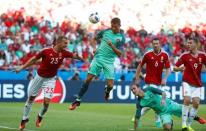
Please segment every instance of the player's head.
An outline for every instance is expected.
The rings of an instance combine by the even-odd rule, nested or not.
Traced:
[[[114,33],[119,33],[120,32],[121,20],[118,18],[116,17],[112,19],[111,22],[111,28]]]
[[[58,48],[63,49],[67,47],[68,42],[68,38],[64,36],[60,36],[56,38],[54,42],[54,46],[58,46]]]
[[[156,37],[152,39],[152,45],[155,52],[159,52],[160,48],[161,50],[160,43],[160,39],[157,37]]]
[[[144,91],[138,86],[134,84],[133,84],[130,88],[132,92],[135,96],[142,97],[143,97],[144,93]]]
[[[187,41],[187,45],[190,52],[191,51],[197,48],[198,44],[198,38],[193,36],[194,37],[189,37]]]

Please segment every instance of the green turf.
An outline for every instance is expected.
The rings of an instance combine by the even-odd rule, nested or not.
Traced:
[[[39,128],[35,128],[35,119],[38,112],[41,107],[41,104],[34,104],[31,114],[29,123],[27,125],[26,129],[38,131],[127,131],[133,127],[131,120],[134,114],[135,110],[135,104],[88,104],[84,103],[76,110],[72,111],[68,110],[68,104],[54,104],[52,103],[49,108],[48,112],[43,120],[42,126]],[[7,129],[1,127],[3,126],[13,128],[18,128],[19,123],[21,119],[24,103],[0,103],[0,131],[15,131],[15,129]],[[154,125],[154,116],[153,111],[151,111],[143,117],[142,126],[139,131],[154,130],[159,130]],[[196,131],[206,131],[206,125],[201,125],[196,122],[194,122],[193,126]],[[174,118],[174,125],[175,123],[174,129],[177,130],[181,129],[181,118]],[[199,115],[206,118],[206,105],[201,105],[199,109]]]

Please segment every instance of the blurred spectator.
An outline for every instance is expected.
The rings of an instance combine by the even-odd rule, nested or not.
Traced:
[[[79,76],[79,73],[77,71],[72,78],[69,80],[77,80],[75,81],[81,80]]]
[[[66,18],[62,20],[62,23],[45,18],[44,15],[40,16],[35,15],[31,16],[27,15],[28,11],[23,8],[18,10],[14,10],[2,13],[0,17],[0,56],[0,69],[4,69],[13,68],[14,66],[18,66],[24,63],[43,48],[48,46],[52,46],[53,41],[56,36],[61,34],[66,36],[70,39],[70,43],[68,45],[68,49],[72,52],[76,52],[88,61],[84,63],[70,59],[64,61],[61,68],[63,70],[75,69],[80,70],[87,71],[89,67],[93,52],[93,48],[92,44],[94,43],[93,36],[101,29],[107,28],[108,23],[103,21],[96,25],[84,24],[76,21],[75,18]],[[151,39],[155,36],[159,37],[161,41],[162,49],[166,51],[170,55],[170,59],[173,64],[176,58],[186,50],[187,50],[186,43],[187,38],[191,35],[195,35],[199,40],[199,49],[206,52],[206,23],[201,23],[194,28],[190,23],[186,23],[182,28],[176,28],[173,23],[173,26],[165,28],[163,24],[169,25],[168,21],[171,16],[166,13],[175,8],[173,14],[184,13],[178,8],[186,7],[193,7],[192,2],[189,0],[186,6],[184,1],[168,1],[161,6],[157,6],[165,13],[159,14],[161,18],[165,20],[165,23],[153,24],[150,21],[151,28],[144,27],[148,20],[144,21],[148,16],[155,17],[155,9],[150,15],[146,15],[142,12],[133,17],[137,20],[133,26],[132,23],[126,22],[129,30],[125,30],[126,34],[126,42],[123,48],[123,54],[121,58],[115,58],[115,70],[119,73],[126,73],[130,70],[136,68],[142,57],[145,52],[151,49]],[[152,8],[144,4],[139,4],[147,9]],[[116,8],[114,11],[121,16],[121,10],[117,11]],[[115,3],[118,7],[122,3]],[[190,11],[188,8],[184,8],[185,10]],[[198,13],[194,9],[191,11]],[[155,25],[155,30],[150,30],[154,27]],[[138,2],[138,1],[133,1],[129,3]],[[197,6],[200,2],[196,2]],[[169,8],[161,8],[165,6]],[[124,10],[128,12],[132,10]],[[52,3],[54,1],[48,0]],[[61,8],[62,4],[58,7]],[[148,4],[148,1],[144,2]],[[202,7],[205,4],[201,4]],[[175,21],[178,19],[172,19]],[[136,25],[139,25],[137,29]]]
[[[32,80],[34,78],[33,74],[33,70],[31,69],[28,70],[27,80]]]

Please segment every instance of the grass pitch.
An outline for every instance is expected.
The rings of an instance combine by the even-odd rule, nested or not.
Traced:
[[[35,121],[37,114],[41,107],[41,104],[34,103],[30,116],[30,120],[26,127],[26,131],[129,131],[133,126],[131,120],[135,112],[135,104],[96,104],[82,103],[80,107],[73,111],[68,110],[69,104],[57,104],[51,103],[49,109],[49,110],[43,120],[42,125],[39,129],[35,127]],[[0,103],[0,131],[14,131],[18,129],[19,124],[22,117],[22,114],[24,103]],[[154,113],[155,112],[151,111],[142,118],[142,126],[137,131],[162,130],[155,127],[154,117]],[[206,125],[201,125],[196,122],[194,122],[192,126],[196,131],[206,131]],[[174,130],[181,130],[181,119],[174,116]],[[199,116],[206,118],[206,105],[201,105],[199,109]]]

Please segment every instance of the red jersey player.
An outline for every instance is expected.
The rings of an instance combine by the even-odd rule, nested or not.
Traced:
[[[166,82],[168,77],[170,73],[170,66],[169,57],[166,52],[163,51],[162,52],[159,38],[154,38],[152,41],[153,50],[146,53],[145,53],[141,62],[137,68],[136,73],[136,78],[135,80],[136,84],[139,84],[139,82],[141,71],[145,63],[146,65],[146,76],[144,80],[146,85],[146,87],[150,87],[157,88],[161,89],[161,85],[166,85]],[[156,125],[157,127],[161,127],[161,123],[160,118],[157,114],[156,117]],[[162,80],[162,73],[164,68],[166,68],[166,70],[164,78]],[[149,108],[146,108],[141,111],[143,111],[142,114],[145,114]]]
[[[54,89],[55,87],[55,78],[58,69],[62,63],[65,57],[66,58],[72,58],[82,60],[84,60],[76,54],[74,54],[64,49],[66,48],[68,43],[68,39],[67,38],[63,36],[59,36],[54,43],[54,47],[44,49],[35,56],[30,59],[30,60],[20,67],[14,70],[17,72],[17,73],[26,68],[34,64],[39,60],[41,59],[40,67],[38,68],[37,73],[35,77],[32,81],[31,87],[30,87],[29,91],[28,98],[25,105],[23,114],[23,118],[20,125],[19,129],[22,130],[24,129],[26,124],[29,120],[29,114],[31,110],[31,108],[35,98],[38,94],[41,89],[43,90],[44,94],[44,101],[42,109],[40,111],[37,116],[36,125],[38,127],[40,127],[43,116],[47,111],[49,106],[50,99],[52,98]]]
[[[191,125],[194,117],[197,113],[197,111],[200,101],[201,89],[202,85],[201,78],[201,72],[203,64],[206,65],[206,54],[197,50],[198,39],[194,37],[190,37],[187,43],[189,51],[181,55],[174,68],[174,71],[183,71],[183,80],[182,84],[183,90],[183,97],[182,118],[182,130],[188,130],[186,129],[192,130]],[[191,101],[192,99],[193,108],[192,106],[189,112],[189,106],[189,105]],[[187,114],[189,113],[189,117]],[[185,66],[180,66],[183,65]]]

